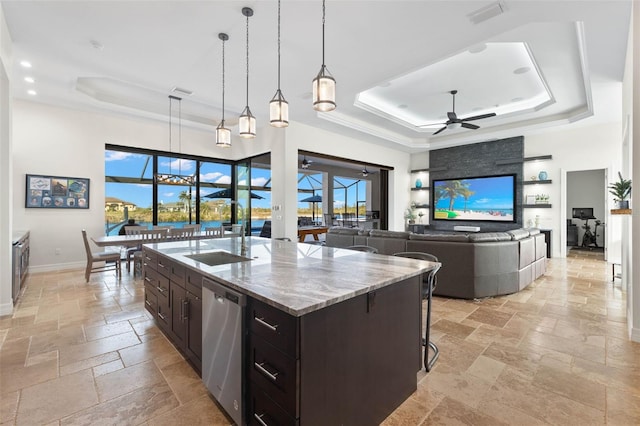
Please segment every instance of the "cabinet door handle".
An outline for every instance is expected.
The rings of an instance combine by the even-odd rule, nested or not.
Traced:
[[[184,316],[184,320],[188,320],[190,316],[190,301],[187,299],[185,299],[183,303],[184,303],[184,308],[185,312]]]
[[[145,276],[144,280],[147,282],[151,283],[153,281],[147,276]]]
[[[166,266],[159,262],[158,263],[158,267],[165,268]]]
[[[163,320],[166,320],[166,316],[164,315],[160,312],[158,312],[158,316]]]
[[[145,300],[145,304],[148,306],[152,306],[151,302],[149,300]]]
[[[188,313],[187,315],[189,302],[187,299],[181,299],[181,321],[183,322],[188,319]]]
[[[272,373],[267,370],[264,366],[264,363],[260,363],[254,362],[254,366],[263,374],[273,381],[277,381],[278,372]]]
[[[254,417],[260,424],[260,425],[264,426],[268,426],[262,419],[263,416],[264,418],[264,414],[259,415],[256,413],[254,413]]]
[[[266,327],[272,331],[277,331],[278,324],[274,325],[273,325],[269,323],[262,318],[256,317],[254,317],[254,320],[258,322],[260,324]]]
[[[160,293],[164,293],[165,289],[160,286],[155,287],[157,288],[157,289]]]

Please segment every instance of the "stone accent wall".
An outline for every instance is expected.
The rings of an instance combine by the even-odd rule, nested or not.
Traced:
[[[508,223],[477,221],[455,221],[433,220],[434,207],[432,202],[430,228],[440,230],[452,230],[455,225],[479,226],[482,232],[504,231],[522,227],[523,205],[523,174],[524,136],[516,137],[430,151],[429,156],[430,180],[431,188],[433,188],[433,180],[509,174],[516,174],[516,196],[515,223]],[[430,198],[433,202],[433,192]]]

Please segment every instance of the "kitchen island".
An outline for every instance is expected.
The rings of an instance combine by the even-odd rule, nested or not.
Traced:
[[[245,424],[351,424],[378,424],[416,390],[416,373],[421,367],[421,275],[437,267],[438,263],[253,237],[248,237],[244,254],[240,237],[150,244],[144,246],[145,303],[161,329],[188,358],[197,370],[208,361],[202,358],[202,279],[212,280],[246,296],[242,341],[245,361],[242,382],[244,393],[239,409]]]

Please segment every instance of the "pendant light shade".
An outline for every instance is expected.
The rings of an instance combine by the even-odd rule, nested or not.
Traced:
[[[278,37],[277,41],[278,51],[278,88],[269,105],[270,115],[270,124],[274,127],[287,127],[289,124],[288,117],[289,113],[288,104],[283,95],[280,88],[281,75],[280,58],[280,0],[278,0]]]
[[[253,15],[253,10],[247,6],[242,9],[242,13],[246,18],[246,106],[239,118],[239,135],[243,138],[255,138],[256,134],[256,121],[250,110],[248,101],[249,99],[249,17]]]
[[[225,118],[224,120],[225,108],[224,104],[225,96],[225,43],[230,37],[225,33],[219,33],[218,37],[222,42],[222,118],[220,123],[216,129],[216,146],[223,147],[231,147],[231,133],[229,129],[225,127]]]
[[[178,166],[178,174],[173,174],[172,165],[174,162],[173,158],[170,158],[168,162],[169,166],[169,173],[155,173],[155,181],[157,184],[170,185],[187,185],[191,186],[195,184],[195,177],[192,175],[183,175],[181,169],[182,161],[179,157],[176,161]],[[182,133],[181,114],[181,103],[182,99],[173,95],[169,95],[169,156],[173,157],[172,139],[173,131],[173,123],[172,114],[174,101],[178,103],[178,153],[181,153],[181,137]]]
[[[312,91],[313,101],[313,108],[318,111],[324,112],[333,111],[336,107],[336,82],[329,72],[325,64],[325,0],[323,0],[322,7],[322,65],[319,73],[313,81],[313,87]]]

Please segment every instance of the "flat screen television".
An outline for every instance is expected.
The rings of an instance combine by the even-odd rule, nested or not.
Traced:
[[[458,221],[481,221],[516,222],[516,174],[477,177],[433,180],[431,189],[432,203],[432,220]]]

